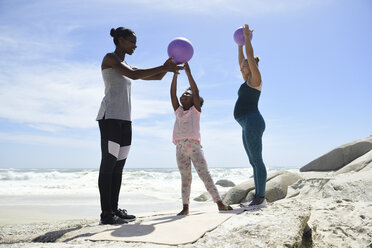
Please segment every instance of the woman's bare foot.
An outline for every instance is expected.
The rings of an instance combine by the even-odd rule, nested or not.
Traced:
[[[219,212],[220,211],[225,211],[232,210],[234,209],[230,206],[225,204],[221,201],[218,201],[217,203]]]
[[[183,207],[182,211],[176,215],[179,215],[177,216],[182,215],[188,215],[189,213],[189,209],[188,204],[184,204]]]

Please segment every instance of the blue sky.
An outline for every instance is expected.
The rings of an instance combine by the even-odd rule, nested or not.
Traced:
[[[237,61],[237,47],[233,40],[233,33],[238,26],[247,23],[254,29],[253,45],[256,53],[261,59],[260,65],[263,81],[263,86],[259,107],[266,122],[264,137],[264,161],[268,167],[300,167],[337,146],[372,134],[371,60],[372,54],[372,2],[367,0],[348,1],[342,0],[254,1],[195,0],[185,1],[158,0],[52,1],[0,0],[0,168],[98,168],[100,161],[99,132],[95,119],[104,91],[100,68],[103,55],[115,49],[109,32],[112,27],[124,26],[135,30],[138,48],[132,56],[127,56],[126,61],[140,69],[161,65],[167,58],[167,45],[175,37],[187,37],[194,45],[194,55],[190,62],[191,69],[205,102],[201,119],[202,144],[210,167],[243,167],[250,166],[242,145],[240,127],[233,118],[232,112],[242,80]],[[156,167],[176,167],[174,146],[171,141],[174,117],[169,96],[169,88],[172,75],[168,74],[160,81],[132,81],[133,143],[127,163],[127,168]],[[179,78],[179,94],[188,87],[186,77],[183,73]]]

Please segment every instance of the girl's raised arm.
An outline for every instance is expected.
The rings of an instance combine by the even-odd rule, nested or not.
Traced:
[[[176,92],[177,92],[177,80],[178,72],[175,72],[173,77],[170,89],[170,92],[171,100],[174,111],[176,111],[179,107],[180,106]]]
[[[201,104],[200,100],[199,91],[197,86],[191,74],[190,68],[188,63],[186,62],[184,67],[186,75],[187,75],[192,92],[193,100],[194,105],[196,109],[200,112],[201,112]]]

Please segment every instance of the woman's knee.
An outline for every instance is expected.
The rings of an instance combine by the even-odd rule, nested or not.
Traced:
[[[265,165],[262,158],[256,158],[252,159],[252,162],[257,169],[261,169],[265,168]]]
[[[102,158],[99,172],[101,173],[99,174],[112,174],[114,171],[115,166],[116,162],[116,158],[108,156],[106,156]]]
[[[125,163],[126,160],[119,160],[121,161],[117,161],[114,168],[113,173],[117,174],[121,174],[123,170]]]

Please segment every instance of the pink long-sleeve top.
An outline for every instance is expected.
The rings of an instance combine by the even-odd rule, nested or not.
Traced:
[[[196,140],[200,143],[201,138],[200,133],[200,115],[201,113],[193,106],[188,110],[184,110],[182,106],[179,106],[177,110],[175,112],[176,120],[174,125],[173,134],[173,144],[177,144],[178,141],[186,139]]]

